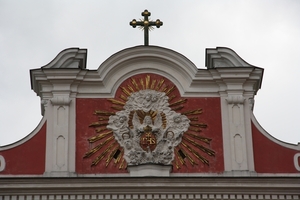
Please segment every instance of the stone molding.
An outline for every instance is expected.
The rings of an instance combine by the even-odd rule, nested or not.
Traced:
[[[178,178],[170,177],[163,177],[159,178],[155,177],[142,178],[138,177],[124,178],[82,178],[78,179],[70,178],[28,178],[0,179],[0,200],[13,199],[104,199],[210,199],[300,199],[300,185],[299,178],[291,178],[287,177],[275,178],[266,178],[261,179],[245,177],[217,178],[204,177],[194,178],[182,177]]]

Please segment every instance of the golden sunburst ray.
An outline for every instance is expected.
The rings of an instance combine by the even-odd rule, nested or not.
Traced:
[[[176,107],[171,110],[176,111],[183,109],[185,107],[183,106],[180,106]]]
[[[118,105],[124,106],[125,104],[126,103],[115,99],[106,99],[109,101],[113,104]]]
[[[143,90],[145,90],[145,86],[144,81],[141,77],[140,82],[141,85]]]
[[[149,89],[150,87],[149,88],[150,84],[150,79],[151,81],[150,75],[147,75],[145,78],[145,89]]]
[[[207,128],[207,124],[203,123],[190,123],[191,126],[203,128]]]
[[[174,149],[175,151],[175,153],[177,157],[181,164],[182,165],[186,165],[186,164],[184,160],[185,155],[183,156],[178,152],[182,152],[180,148],[178,146]]]
[[[122,93],[120,96],[120,99],[124,100],[126,103],[128,99],[128,97],[125,97]]]
[[[189,126],[188,129],[188,130],[196,132],[200,132],[203,131],[199,128],[197,128]]]
[[[130,91],[130,92],[134,93],[136,91],[129,85],[127,85],[127,87]]]
[[[173,85],[171,88],[166,91],[166,95],[168,96],[175,90],[175,86]]]
[[[99,115],[106,116],[115,115],[115,112],[111,112],[98,110],[95,110],[94,114]]]
[[[150,87],[151,91],[152,89],[153,91],[155,86],[156,80],[152,80],[152,82]]]
[[[110,119],[106,117],[98,117],[98,120],[101,121],[108,121]]]
[[[108,146],[109,147],[105,149],[92,163],[92,166],[94,166],[98,164],[106,155],[114,145],[117,141],[114,141],[113,143]]]
[[[180,149],[185,156],[189,161],[192,166],[196,165],[194,164],[198,165],[191,157],[190,155],[183,150],[183,148],[180,148]]]
[[[113,133],[112,131],[108,131],[110,132],[102,133],[101,133],[88,139],[89,142],[92,143],[93,143],[104,138],[109,135]]]
[[[182,139],[188,142],[202,151],[207,154],[211,156],[214,156],[215,154],[215,152],[214,151],[207,148],[202,145],[199,144],[193,140],[187,137],[183,136]]]
[[[108,156],[106,160],[106,166],[105,164],[106,168],[110,163],[111,161],[114,157],[114,156],[118,150],[119,150],[120,146],[119,144],[116,144],[109,155]]]
[[[109,124],[106,122],[94,122],[90,124],[89,127],[94,127],[105,126]]]
[[[173,96],[170,96],[168,101],[170,102],[177,97],[175,95],[171,95]]]
[[[164,79],[161,79],[157,84],[156,88],[154,89],[157,91],[159,91],[164,82]]]
[[[114,105],[110,107],[113,109],[119,111],[123,110],[123,107],[118,106],[114,106]]]
[[[121,87],[122,92],[127,95],[128,98],[131,94],[132,93],[128,91],[125,87]]]
[[[189,132],[185,132],[186,135],[190,135],[189,136],[199,140],[207,144],[211,144],[210,143],[212,139],[197,135],[196,135],[193,133]]]
[[[101,149],[101,148],[109,142],[113,140],[114,138],[114,136],[112,136],[106,139],[106,140],[95,147],[93,148],[84,155],[84,158],[87,158],[91,156]]]
[[[189,117],[189,120],[192,121],[198,121],[198,117]]]
[[[125,149],[121,148],[121,151],[117,157],[114,162],[114,164],[118,164],[120,160],[123,156],[124,152],[124,150]]]
[[[134,87],[135,87],[136,91],[139,91],[140,89],[135,79],[133,78],[131,78],[131,82]]]
[[[197,109],[194,110],[188,111],[182,113],[180,114],[187,115],[193,115],[202,114],[202,112],[203,112],[201,108]]]
[[[196,157],[203,163],[207,165],[209,165],[209,161],[205,158],[202,156],[196,151],[184,142],[181,142],[181,146],[182,145],[185,147]]]
[[[100,127],[102,128],[97,128],[94,130],[98,133],[101,132],[105,130],[107,130],[107,128],[105,127]]]
[[[174,106],[178,106],[179,105],[187,102],[187,99],[181,99],[177,101],[173,103],[172,102],[169,106],[171,107]]]

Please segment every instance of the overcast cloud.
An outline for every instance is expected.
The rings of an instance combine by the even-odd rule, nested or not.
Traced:
[[[143,44],[143,33],[138,29],[134,29],[128,25],[130,20],[142,18],[141,13],[145,8],[151,12],[151,19],[160,19],[165,24],[160,28],[150,32],[150,45],[156,45],[172,49],[186,56],[200,68],[205,68],[205,48],[214,48],[218,46],[229,47],[239,54],[246,62],[265,69],[262,87],[255,98],[254,114],[264,129],[279,140],[297,144],[300,140],[300,108],[299,104],[300,90],[300,1],[296,0],[255,0],[243,1],[239,0],[201,1],[144,1],[140,0],[132,1],[83,1],[66,0],[38,1],[0,0],[0,63],[1,67],[0,80],[0,145],[5,145],[16,141],[28,135],[37,125],[42,117],[40,113],[40,100],[31,89],[29,70],[48,64],[61,50],[72,47],[87,48],[88,52],[87,69],[97,69],[100,64],[111,55],[125,48]]]

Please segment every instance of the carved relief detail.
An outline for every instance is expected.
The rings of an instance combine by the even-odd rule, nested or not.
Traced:
[[[96,135],[88,138],[91,148],[85,153],[84,158],[94,157],[91,166],[95,166],[101,162],[105,162],[105,168],[109,165],[117,167],[121,170],[126,168],[127,165],[136,165],[149,163],[165,165],[171,165],[178,170],[183,166],[187,166],[188,161],[192,166],[198,165],[197,160],[208,166],[210,161],[205,156],[215,156],[215,152],[211,150],[209,146],[212,139],[206,137],[201,134],[203,129],[207,128],[207,124],[199,122],[200,116],[203,112],[201,108],[183,111],[188,100],[176,95],[176,87],[170,83],[166,83],[164,78],[154,79],[148,75],[138,79],[132,78],[120,87],[120,95],[112,99],[107,99],[111,104],[111,109],[116,110],[116,112],[104,110],[95,110],[94,114],[98,117],[98,121],[92,123],[88,126],[95,129]]]
[[[181,142],[183,133],[188,130],[190,121],[186,116],[171,110],[168,101],[168,97],[165,93],[152,90],[140,90],[140,91],[133,93],[128,99],[124,107],[125,110],[117,112],[116,115],[110,116],[107,128],[113,131],[115,138],[124,149],[124,157],[129,165],[135,165],[148,163],[171,164],[174,158],[174,148]]]

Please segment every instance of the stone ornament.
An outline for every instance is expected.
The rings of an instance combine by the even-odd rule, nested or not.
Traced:
[[[132,93],[125,105],[123,110],[118,112],[114,115],[109,117],[107,128],[113,131],[115,138],[124,149],[124,157],[128,165],[136,165],[150,163],[169,165],[171,164],[174,158],[174,148],[181,142],[183,133],[188,130],[190,121],[186,116],[171,110],[168,100],[169,97],[163,92],[148,89]]]
[[[199,162],[209,167],[209,160],[206,156],[215,157],[215,152],[210,147],[211,139],[202,135],[202,131],[207,128],[207,124],[201,121],[202,108],[195,108],[191,109],[184,107],[188,102],[188,98],[182,98],[178,93],[176,86],[169,81],[157,75],[150,76],[146,74],[129,78],[122,83],[117,91],[115,98],[107,99],[110,104],[110,108],[103,106],[104,110],[95,110],[93,115],[97,116],[97,120],[89,124],[89,127],[94,128],[95,135],[87,139],[90,144],[90,149],[83,156],[83,158],[91,158],[91,166],[95,166],[101,163],[99,166],[122,170],[129,169],[128,167],[148,164],[166,166],[171,166],[177,171],[188,166],[197,166]],[[196,171],[201,168],[195,167]]]

